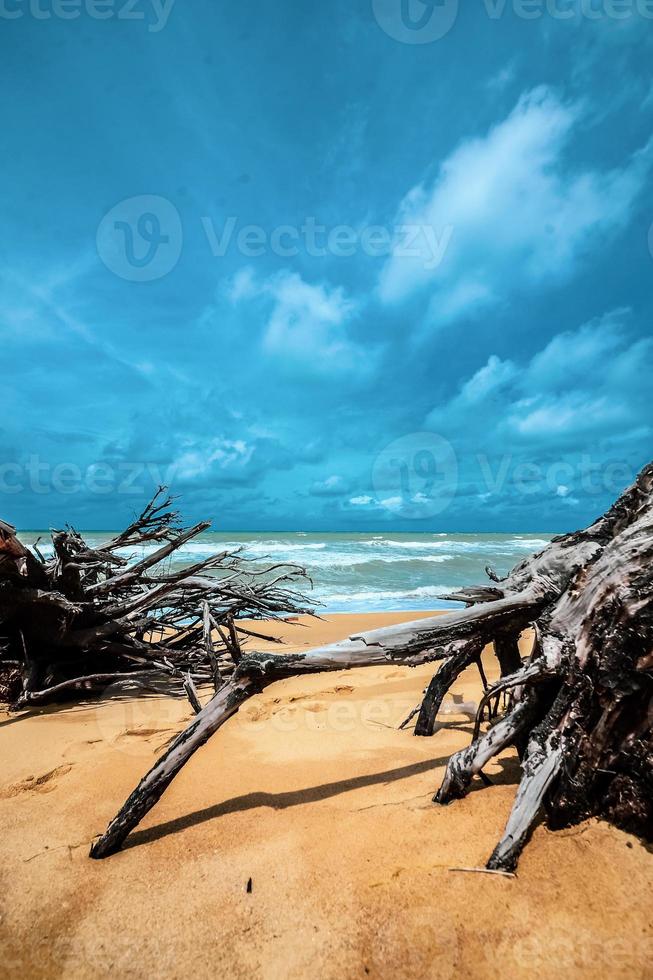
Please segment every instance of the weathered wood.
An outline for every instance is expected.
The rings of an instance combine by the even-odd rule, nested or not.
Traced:
[[[519,647],[519,634],[511,633],[497,634],[494,640],[494,647],[496,656],[499,663],[502,675],[509,675],[520,669],[522,662]]]
[[[520,854],[541,808],[547,792],[561,770],[564,757],[564,748],[560,735],[556,732],[539,750],[530,752],[525,774],[519,785],[516,798],[503,835],[488,861],[488,868],[508,872],[514,871]]]
[[[472,663],[477,661],[483,646],[483,641],[475,638],[471,641],[462,643],[461,648],[451,653],[447,660],[443,663],[429,685],[422,703],[415,729],[415,735],[424,736],[429,736],[433,734],[436,717],[445,695],[459,675]]]
[[[237,712],[244,702],[277,680],[301,674],[341,670],[345,667],[406,663],[413,666],[439,659],[443,654],[430,643],[420,653],[416,652],[416,635],[422,623],[428,636],[446,636],[451,628],[441,622],[446,619],[457,620],[456,613],[448,617],[436,617],[352,636],[347,640],[302,653],[287,655],[252,653],[243,657],[232,676],[179,736],[144,778],[126,802],[103,836],[92,846],[91,857],[104,857],[118,849],[127,835],[158,800],[174,777],[190,758],[227,719]],[[391,643],[391,636],[402,635],[401,648]]]
[[[189,671],[184,677],[183,686],[192,708],[196,714],[200,713],[203,707],[199,699],[198,693],[191,675]]]
[[[160,671],[151,669],[143,671],[122,672],[118,675],[114,672],[83,676],[62,682],[43,690],[32,690],[28,685],[14,706],[15,709],[51,703],[64,692],[102,690],[118,681],[126,683],[130,681],[148,679],[152,681],[161,676]]]
[[[293,675],[388,663],[415,665],[439,660],[446,661],[427,691],[425,720],[430,726],[446,689],[487,642],[493,641],[504,677],[482,699],[473,744],[451,758],[436,800],[442,804],[466,793],[473,779],[494,756],[508,746],[525,742],[523,775],[505,832],[488,863],[491,870],[511,871],[542,809],[552,826],[575,822],[593,813],[649,837],[653,826],[653,750],[650,707],[653,697],[653,467],[651,463],[605,515],[587,529],[554,539],[542,552],[520,563],[503,581],[491,575],[498,588],[473,587],[455,595],[468,608],[437,617],[353,635],[344,641],[286,657],[269,654],[244,654],[230,678],[144,778],[92,849],[93,858],[113,853],[195,752],[248,698],[276,680]],[[480,727],[484,706],[506,689],[512,691],[507,715],[481,734]],[[526,626],[535,629],[537,641],[528,662],[522,666],[516,639]]]
[[[171,571],[160,564],[210,525],[206,521],[184,529],[163,488],[125,531],[94,549],[73,529],[52,532],[53,559],[36,558],[18,539],[12,525],[0,521],[0,687],[0,694],[14,709],[93,692],[132,673],[136,665],[166,676],[172,690],[182,692],[184,675],[212,674],[216,688],[222,684],[221,655],[237,658],[241,650],[233,621],[243,617],[269,620],[282,615],[311,612],[308,599],[298,589],[306,575],[299,566],[243,561],[239,549],[214,555],[194,564]],[[117,552],[121,549],[141,546],[152,541],[161,544],[149,556],[130,562]],[[220,640],[220,626],[225,627],[226,644]]]
[[[238,682],[230,681],[221,688],[210,702],[172,744],[163,757],[143,779],[128,799],[118,815],[112,821],[104,835],[92,845],[90,854],[95,858],[105,857],[119,849],[128,834],[159,799],[169,784],[193,753],[211,737],[238,709],[251,694],[253,683],[249,678]]]
[[[534,707],[523,701],[508,715],[491,728],[483,737],[476,740],[469,746],[450,757],[441,787],[433,798],[434,802],[446,804],[465,795],[474,775],[479,775],[491,759],[508,746],[513,744],[517,736],[532,720],[535,714]]]
[[[202,601],[202,623],[204,647],[211,666],[214,690],[217,692],[222,685],[223,679],[218,660],[214,648],[211,633],[211,628],[212,624],[209,603],[205,600]]]

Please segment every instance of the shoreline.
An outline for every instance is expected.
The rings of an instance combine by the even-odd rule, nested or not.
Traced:
[[[535,532],[458,534],[412,531],[380,534],[332,532],[328,534],[290,533],[284,535],[232,534],[221,531],[206,531],[183,544],[170,558],[171,566],[178,570],[223,551],[242,550],[242,556],[260,563],[255,567],[261,571],[265,566],[290,565],[305,570],[306,578],[296,580],[297,589],[304,594],[306,607],[325,615],[365,614],[398,611],[406,614],[453,608],[453,604],[439,598],[471,583],[486,581],[486,566],[491,565],[499,576],[507,574],[518,563],[548,544],[550,537]],[[155,550],[156,543],[148,542],[140,546],[121,549],[121,557],[144,557]],[[106,535],[86,531],[88,544],[98,547],[106,541]],[[46,534],[39,547],[46,554],[52,550]],[[22,534],[28,544],[33,535]]]
[[[119,854],[99,863],[88,858],[88,847],[169,741],[191,718],[187,701],[163,696],[114,698],[33,712],[28,718],[0,714],[0,826],[0,944],[7,977],[178,977],[183,975],[280,978],[305,976],[399,978],[497,975],[590,978],[599,973],[644,979],[653,951],[653,931],[648,913],[653,857],[636,838],[594,820],[554,834],[539,826],[525,851],[515,880],[451,869],[482,866],[501,833],[514,797],[519,762],[511,750],[487,768],[494,785],[444,808],[430,803],[450,754],[470,743],[472,706],[482,693],[476,667],[461,676],[439,720],[442,726],[433,739],[420,739],[396,728],[434,672],[434,665],[412,668],[390,665],[284,679],[251,700],[192,759]],[[443,613],[421,610],[413,612],[347,613],[256,626],[284,637],[285,645],[268,644],[278,652],[301,650],[382,625]],[[489,679],[498,676],[494,659],[484,654]],[[623,940],[622,923],[629,920],[628,943]]]

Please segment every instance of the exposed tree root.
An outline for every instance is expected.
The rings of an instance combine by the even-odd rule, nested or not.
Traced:
[[[651,463],[605,515],[587,529],[554,539],[542,552],[522,562],[502,581],[492,572],[493,585],[468,588],[455,595],[467,608],[444,615],[352,636],[343,642],[288,656],[235,651],[227,622],[217,623],[231,659],[229,672],[214,669],[204,605],[192,630],[196,648],[202,651],[203,677],[212,676],[217,691],[144,778],[92,849],[92,857],[101,858],[116,851],[196,750],[252,696],[280,678],[361,666],[442,662],[420,705],[416,734],[431,734],[442,699],[460,673],[476,661],[485,645],[493,642],[502,677],[483,697],[472,745],[452,757],[435,800],[442,804],[464,795],[488,762],[508,746],[517,746],[522,762],[522,776],[506,830],[488,862],[489,870],[512,872],[535,823],[543,814],[551,827],[568,826],[594,814],[650,839],[653,831],[653,467]],[[138,649],[142,653],[153,598],[129,592],[105,611],[104,624],[75,624],[89,582],[80,580],[90,563],[99,563],[105,570],[94,586],[99,594],[106,592],[108,557],[87,554],[83,562],[71,560],[77,546],[70,534],[56,544],[67,587],[54,597],[43,580],[49,571],[39,566],[26,589],[0,580],[0,608],[37,610],[44,621],[55,609],[54,625],[65,628],[72,649],[88,649],[88,637],[126,645],[124,631],[117,641],[115,624],[138,623]],[[517,641],[526,628],[535,630],[536,642],[531,656],[522,664]],[[175,666],[172,653],[184,649],[184,640],[173,636],[166,641],[161,663]],[[24,644],[22,676],[33,680],[30,644]],[[133,568],[113,575],[113,582],[129,583]],[[160,604],[170,596],[170,578],[161,581]],[[506,713],[495,718],[502,698]],[[6,562],[17,557],[5,546]],[[192,698],[194,674],[186,682]],[[198,597],[211,603],[212,590]],[[139,661],[135,656],[128,661],[131,671]],[[491,727],[482,730],[488,710]],[[28,574],[34,556],[25,557]]]
[[[534,705],[523,702],[515,707],[512,712],[491,728],[486,734],[474,741],[471,745],[450,757],[443,782],[433,799],[436,803],[445,804],[456,798],[460,798],[465,795],[474,775],[480,774],[491,759],[507,747],[513,744],[518,736],[523,732],[534,717]]]
[[[651,733],[653,682],[653,465],[649,465],[604,517],[584,531],[554,539],[544,551],[519,565],[495,587],[467,588],[455,596],[468,607],[463,611],[350,637],[341,643],[288,657],[254,654],[242,657],[229,680],[150,771],[91,850],[93,858],[114,853],[188,759],[247,698],[283,676],[392,662],[412,665],[443,660],[420,705],[416,734],[430,735],[443,698],[461,672],[476,661],[485,644],[492,641],[503,677],[482,698],[473,744],[451,758],[435,801],[443,804],[466,794],[474,777],[501,751],[514,744],[521,752],[523,774],[507,826],[487,865],[490,870],[512,872],[534,824],[544,810],[551,826],[563,826],[596,814],[645,836],[652,837],[653,749]],[[480,729],[485,708],[508,697],[508,712],[483,733]],[[528,663],[522,664],[517,639],[526,626],[535,629],[537,641]]]
[[[543,746],[531,749],[529,745],[528,759],[524,767],[524,775],[519,785],[516,798],[503,835],[493,852],[486,867],[493,870],[513,871],[541,808],[547,792],[559,773],[563,763],[564,755],[563,743],[559,734],[554,732]]]
[[[211,683],[218,691],[241,657],[241,639],[257,635],[236,625],[239,618],[271,619],[282,614],[307,612],[308,601],[296,588],[305,576],[299,566],[248,562],[237,551],[219,553],[191,566],[170,571],[164,563],[185,544],[210,526],[206,522],[184,529],[162,487],[134,522],[114,539],[92,549],[74,529],[52,532],[53,557],[45,559],[37,547],[33,553],[20,543],[12,526],[0,521],[0,699],[19,709],[100,691],[118,681],[139,679],[141,684],[166,682],[169,688],[186,692],[195,710],[200,709],[193,683]],[[133,548],[147,552],[137,560],[126,557]]]
[[[418,720],[415,727],[415,735],[426,736],[431,736],[434,731],[435,721],[445,695],[459,676],[470,664],[476,662],[482,672],[480,657],[483,645],[477,639],[470,641],[462,641],[457,652],[452,649],[456,644],[451,645],[448,657],[441,666],[426,690],[422,703],[416,707],[399,728],[404,728],[415,714],[419,714]]]

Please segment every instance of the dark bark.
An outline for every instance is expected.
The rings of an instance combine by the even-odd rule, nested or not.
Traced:
[[[516,671],[521,667],[522,663],[519,647],[519,634],[509,633],[495,636],[494,648],[497,659],[499,663],[500,669],[502,675],[510,675]]]
[[[189,683],[212,681],[217,691],[233,668],[241,650],[236,624],[239,618],[272,619],[281,615],[308,612],[308,601],[297,589],[305,574],[299,566],[269,566],[244,560],[238,552],[224,552],[173,573],[160,564],[210,526],[203,522],[185,530],[162,488],[144,510],[124,532],[94,549],[73,529],[52,532],[53,558],[45,559],[38,548],[32,552],[20,542],[13,527],[0,520],[0,699],[16,709],[95,693],[122,679],[130,679],[137,670],[142,682],[167,680],[170,690],[187,693],[196,711],[199,704]],[[143,559],[129,562],[118,551],[151,543],[161,545]]]
[[[420,709],[415,729],[415,736],[429,736],[433,734],[436,717],[446,694],[459,675],[472,663],[478,660],[483,644],[476,639],[464,644],[461,650],[449,656],[443,663],[429,684]]]
[[[605,515],[587,529],[554,539],[542,552],[522,562],[502,581],[492,572],[493,585],[466,589],[455,596],[468,608],[442,616],[352,636],[341,643],[286,657],[258,654],[243,654],[229,679],[145,777],[92,849],[92,857],[103,857],[116,850],[192,755],[248,698],[281,677],[376,664],[445,661],[427,691],[418,728],[431,729],[446,690],[464,668],[476,660],[485,643],[493,642],[503,677],[483,698],[472,745],[451,757],[436,799],[441,805],[465,794],[474,778],[497,753],[514,744],[523,748],[522,776],[506,830],[488,862],[490,870],[512,871],[536,821],[543,813],[551,827],[564,826],[594,814],[651,839],[652,833],[653,765],[652,719],[653,683],[653,467],[651,463]],[[530,626],[538,639],[527,662],[523,665],[517,644],[519,634]],[[483,731],[485,707],[504,695],[505,714]]]
[[[503,581],[491,572],[492,585],[470,587],[454,595],[467,608],[449,614],[351,636],[348,640],[289,657],[243,651],[240,639],[258,636],[237,626],[239,617],[267,619],[304,610],[306,600],[294,590],[302,570],[285,566],[261,569],[235,554],[222,554],[173,573],[161,571],[160,561],[207,527],[203,523],[185,531],[162,491],[123,533],[92,550],[73,529],[53,533],[54,558],[46,561],[22,545],[11,526],[0,521],[0,694],[20,707],[100,689],[105,683],[151,676],[187,692],[196,716],[134,791],[91,852],[95,858],[115,852],[197,749],[251,696],[283,677],[359,666],[443,662],[422,703],[415,733],[430,734],[443,698],[463,669],[477,661],[484,646],[493,642],[502,677],[482,698],[472,745],[452,757],[435,800],[443,804],[463,795],[488,762],[507,746],[517,746],[522,756],[522,774],[511,817],[487,865],[493,870],[512,871],[536,821],[543,815],[551,827],[568,826],[594,814],[651,839],[653,820],[653,463],[602,517],[587,529],[554,539],[542,552],[520,563]],[[147,542],[161,543],[155,554],[130,565],[117,550]],[[517,643],[521,631],[533,628],[537,643],[524,664]],[[215,694],[203,708],[194,684],[213,682]],[[502,700],[504,713],[486,728],[485,713],[495,715]]]

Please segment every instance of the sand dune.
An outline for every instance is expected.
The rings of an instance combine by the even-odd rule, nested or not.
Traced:
[[[540,827],[523,857],[516,880],[451,870],[483,864],[500,834],[514,795],[517,761],[509,752],[488,770],[495,785],[445,809],[430,804],[449,754],[470,740],[470,703],[478,701],[481,687],[476,669],[468,671],[454,688],[458,705],[449,700],[434,739],[418,739],[396,727],[416,701],[432,670],[388,667],[284,680],[248,703],[191,761],[120,854],[100,863],[87,858],[90,843],[191,712],[186,702],[165,697],[116,698],[62,710],[37,711],[29,718],[0,715],[0,848],[0,947],[4,975],[27,977],[399,977],[543,977],[649,977],[653,946],[650,910],[653,858],[638,840],[596,821],[555,835]],[[416,617],[405,613],[334,617],[282,629],[291,651],[342,638],[352,631]],[[497,676],[491,659],[485,658],[490,676]]]

